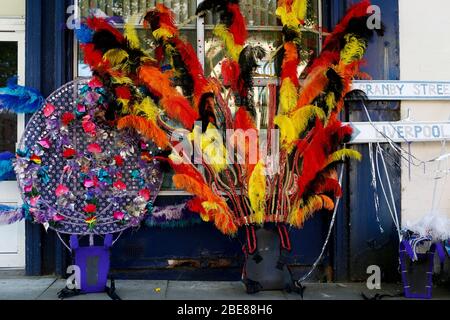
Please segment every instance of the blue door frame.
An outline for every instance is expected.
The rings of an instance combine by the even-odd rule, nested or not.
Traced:
[[[137,231],[129,231],[114,245],[111,263],[117,275],[124,278],[227,279],[239,279],[242,258],[242,242],[222,236],[213,226],[204,224],[187,229],[173,230],[159,230],[143,227]],[[333,238],[324,261],[334,272],[334,280],[364,279],[367,260],[374,264],[384,261],[383,266],[388,274],[394,274],[396,269],[394,253],[396,249],[395,234],[384,206],[380,210],[385,232],[380,234],[376,221],[370,187],[370,165],[367,147],[358,147],[365,157],[361,163],[348,166],[344,183],[346,192],[339,211]],[[66,9],[74,0],[27,0],[26,31],[26,84],[39,89],[46,95],[73,78],[73,33],[64,26],[67,16]],[[372,62],[366,71],[376,79],[399,79],[398,56],[398,1],[372,0],[382,8],[383,20],[388,27],[385,38],[375,39],[370,45],[367,60]],[[56,274],[64,275],[69,257],[54,232],[45,233],[40,226],[26,223],[26,275]],[[328,229],[329,217],[320,213],[300,231],[291,231],[292,242],[295,249],[291,256],[291,263],[311,266],[319,254]],[[325,28],[331,29],[341,18],[352,1],[346,0],[325,0],[323,4]],[[373,119],[397,120],[399,115],[399,103],[380,103],[370,104]],[[200,267],[192,268],[188,266],[180,271],[167,269],[168,260],[178,260],[182,259],[199,261]],[[346,117],[353,120],[365,120],[357,106],[352,105]],[[221,261],[220,258],[227,261],[223,267],[209,268],[210,261]],[[161,197],[158,201],[162,204],[172,203],[174,199]],[[390,58],[388,66],[382,58],[387,52]],[[400,173],[394,170],[390,176],[400,178]],[[396,183],[396,193],[400,195],[400,184]],[[400,207],[399,196],[396,205]]]

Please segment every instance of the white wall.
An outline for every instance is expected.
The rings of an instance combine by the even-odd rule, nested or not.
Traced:
[[[0,0],[0,17],[24,17],[25,15],[25,0]]]
[[[399,0],[401,80],[407,80],[450,81],[450,0]],[[404,161],[402,172],[402,218],[403,224],[409,222],[413,223],[431,211],[436,172],[438,168],[437,163],[431,163],[427,165],[424,172],[423,166],[418,168],[412,167],[410,180],[408,168]],[[402,116],[406,117],[409,108],[413,120],[422,121],[450,120],[450,102],[413,102],[402,102]],[[436,202],[438,210],[450,217],[450,182],[445,179],[439,179],[437,185]],[[412,145],[412,153],[422,160],[430,160],[440,156],[443,151],[441,143],[419,143]],[[445,170],[450,168],[450,161],[441,163],[441,169]],[[447,147],[445,153],[450,152],[450,141]]]

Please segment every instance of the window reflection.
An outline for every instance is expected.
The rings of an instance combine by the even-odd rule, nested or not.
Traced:
[[[18,46],[17,42],[1,42],[0,47],[0,87],[6,86],[8,79],[14,76],[17,76],[18,70]],[[0,111],[0,152],[8,151],[11,152],[15,152],[17,137],[17,117],[15,114]]]

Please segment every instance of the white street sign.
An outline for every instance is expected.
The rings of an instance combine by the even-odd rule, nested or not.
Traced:
[[[372,124],[369,122],[354,122],[348,124],[353,127],[354,131],[351,144],[360,144],[392,141],[397,143],[418,142],[428,142],[450,140],[450,122],[414,122],[402,121],[400,122],[376,122]]]
[[[366,93],[366,94],[370,100],[450,100],[450,82],[438,82],[416,81],[375,81],[354,81],[352,88],[355,90],[360,90]]]

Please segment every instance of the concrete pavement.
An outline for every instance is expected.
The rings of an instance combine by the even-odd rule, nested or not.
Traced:
[[[245,300],[302,300],[298,294],[290,294],[280,291],[264,292],[253,295],[247,295],[243,285],[239,282],[207,282],[167,281],[129,280],[116,280],[116,286],[117,294],[124,300]],[[65,287],[65,281],[54,277],[26,277],[18,275],[4,275],[0,274],[0,300],[57,300],[57,293]],[[369,296],[373,296],[377,293],[382,294],[398,294],[401,290],[401,284],[387,284],[382,286],[382,290],[370,291],[362,283],[335,283],[331,284],[321,283],[307,283],[304,295],[304,300],[362,300],[361,293],[363,292]],[[450,288],[434,288],[434,299],[441,299],[450,300]],[[106,294],[92,294],[71,298],[75,300],[110,300]]]

